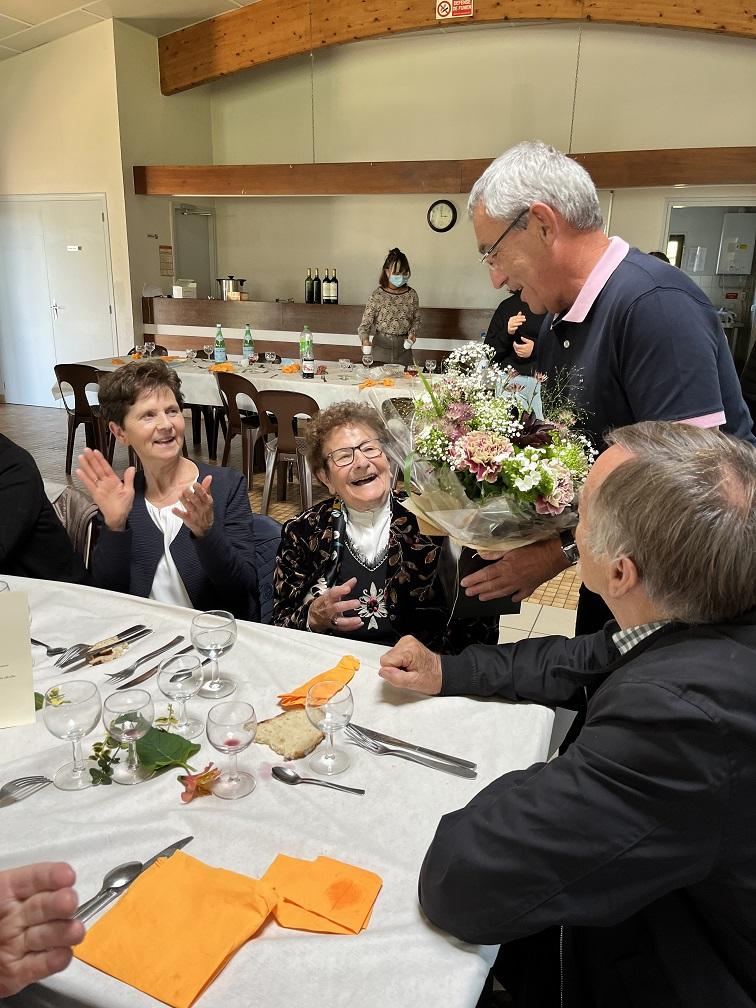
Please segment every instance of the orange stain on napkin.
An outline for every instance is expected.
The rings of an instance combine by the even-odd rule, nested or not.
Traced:
[[[310,862],[279,854],[261,879],[276,891],[279,901],[273,912],[277,922],[281,927],[325,933],[357,934],[367,926],[378,894],[382,886],[381,878],[370,871],[322,856]]]
[[[276,892],[267,883],[229,871],[209,866],[179,851],[168,859],[162,859],[139,876],[113,908],[89,929],[83,942],[74,951],[78,959],[175,1008],[188,1008],[240,947],[258,932],[277,902]],[[201,941],[190,940],[190,935],[201,936]]]
[[[341,658],[335,667],[314,677],[292,691],[279,695],[280,705],[287,709],[304,706],[308,691],[314,685],[325,680],[332,680],[344,685],[349,683],[360,666],[360,662],[355,657],[347,655]],[[323,700],[327,699],[324,695]]]

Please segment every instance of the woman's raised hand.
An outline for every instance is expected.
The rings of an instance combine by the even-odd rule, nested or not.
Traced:
[[[190,487],[185,488],[179,496],[178,505],[173,509],[173,513],[178,516],[197,538],[203,538],[212,527],[214,519],[214,503],[213,498],[209,491],[212,481],[212,476],[208,475],[199,483],[195,483]]]
[[[352,578],[342,584],[333,586],[314,599],[310,606],[308,614],[308,625],[311,630],[323,633],[335,630],[340,633],[354,632],[363,626],[363,621],[357,616],[346,616],[347,612],[355,610],[359,604],[357,600],[347,598],[356,584],[356,578]]]
[[[135,468],[130,466],[124,471],[123,481],[119,478],[100,451],[86,448],[79,458],[79,467],[75,473],[86,488],[94,502],[102,513],[106,526],[113,531],[123,531],[133,505]]]

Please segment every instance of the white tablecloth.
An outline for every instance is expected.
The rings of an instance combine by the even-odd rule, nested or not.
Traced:
[[[352,652],[362,663],[352,682],[356,723],[478,762],[479,778],[471,782],[390,757],[376,757],[350,746],[352,766],[337,780],[367,789],[364,798],[309,786],[289,787],[271,778],[271,766],[281,761],[271,750],[256,743],[240,756],[240,766],[253,772],[258,782],[254,794],[235,802],[206,797],[183,806],[175,771],[133,788],[115,785],[70,793],[50,787],[19,804],[0,810],[0,868],[40,860],[68,860],[76,868],[81,901],[96,893],[107,870],[125,861],[146,859],[188,833],[196,837],[185,852],[208,863],[259,878],[279,852],[308,860],[324,854],[377,872],[384,881],[368,928],[358,936],[327,936],[284,930],[271,919],[256,937],[240,950],[197,1002],[202,1008],[259,1006],[265,1008],[474,1007],[496,948],[462,944],[428,924],[416,899],[418,870],[441,815],[464,805],[493,778],[546,757],[553,716],[546,708],[464,698],[425,698],[395,690],[375,674],[382,648],[319,635],[240,622],[238,642],[222,663],[239,681],[235,696],[253,703],[260,719],[278,713],[275,695],[333,666],[341,655]],[[74,675],[97,682],[106,697],[105,672],[122,667],[180,633],[189,636],[190,611],[94,589],[10,577],[10,588],[29,592],[33,636],[50,644],[96,641],[141,621],[156,631],[113,664]],[[27,1008],[138,1008],[159,1002],[75,960],[65,972],[34,986],[7,1003]],[[40,712],[34,725],[0,731],[0,782],[31,773],[51,774],[70,757],[70,746],[47,733]],[[34,648],[35,688],[42,692],[64,678],[39,648]],[[193,760],[195,768],[224,761],[201,736],[202,750]],[[203,936],[192,932],[175,938],[186,943],[188,956]],[[212,702],[194,698],[189,709],[204,718]],[[153,679],[149,683],[159,716],[167,707]],[[103,737],[101,724],[83,745]],[[305,760],[293,766],[308,776]]]

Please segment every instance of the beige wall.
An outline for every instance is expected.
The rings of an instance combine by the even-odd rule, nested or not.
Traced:
[[[159,286],[169,294],[173,278],[160,275],[159,244],[172,244],[171,199],[141,196],[134,194],[132,165],[151,163],[180,163],[193,164],[212,163],[209,89],[200,88],[168,98],[160,94],[156,38],[116,20],[113,24],[118,107],[129,262],[131,279],[134,331],[123,334],[120,350],[126,352],[141,333],[141,297],[144,284]]]
[[[113,277],[116,321],[119,333],[133,329],[118,118],[112,22],[103,22],[0,63],[0,195],[31,195],[85,193],[104,193],[106,197]]]
[[[212,85],[213,160],[218,163],[396,160],[493,156],[522,138],[537,137],[569,150],[583,151],[756,144],[756,121],[748,104],[756,89],[756,62],[753,42],[698,33],[607,26],[551,25],[508,25],[411,35],[342,46],[249,71]],[[450,234],[436,235],[426,226],[426,209],[439,194],[422,196],[217,200],[219,270],[249,277],[253,298],[293,297],[301,301],[305,267],[336,265],[342,282],[340,295],[343,302],[361,303],[372,288],[385,253],[394,244],[408,253],[423,305],[494,306],[500,299],[475,259],[471,228],[465,217],[465,196],[451,196],[461,218]],[[615,193],[610,229],[642,248],[658,248],[667,199],[677,190],[628,190]]]

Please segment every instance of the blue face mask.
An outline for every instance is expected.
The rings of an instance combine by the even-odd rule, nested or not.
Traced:
[[[396,288],[399,288],[405,285],[407,279],[404,275],[390,274],[388,278],[391,285]]]

